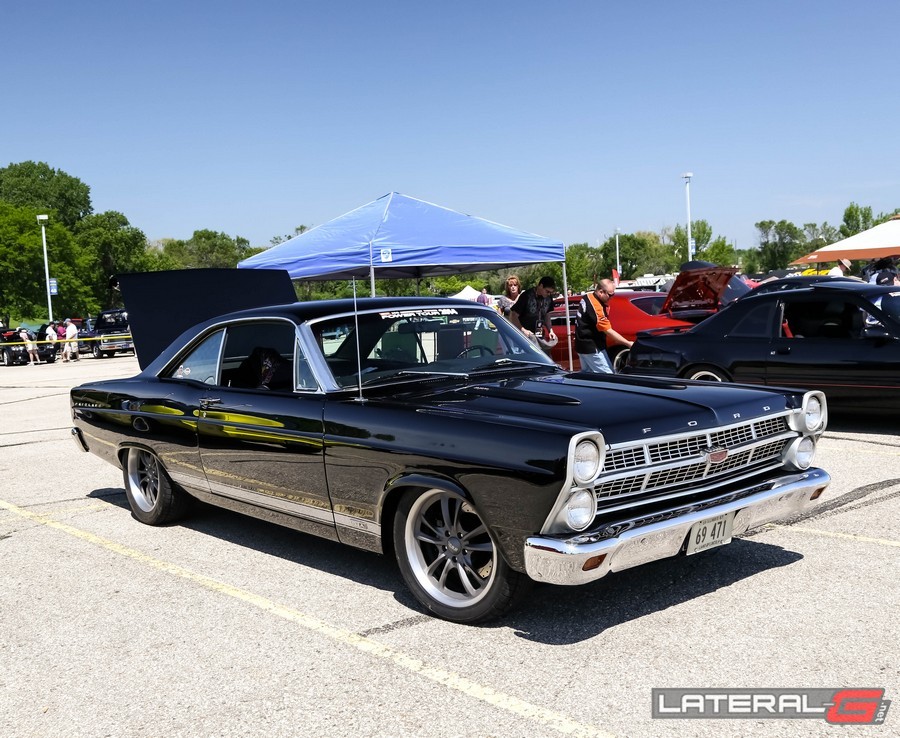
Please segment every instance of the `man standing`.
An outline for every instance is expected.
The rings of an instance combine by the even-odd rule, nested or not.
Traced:
[[[481,293],[477,296],[477,302],[487,306],[492,305],[494,299],[489,295],[487,293],[487,287],[481,289]]]
[[[65,321],[65,337],[66,343],[63,350],[64,362],[78,360],[78,345],[77,341],[78,333],[78,328],[68,317]]]
[[[598,282],[594,291],[586,295],[579,304],[576,315],[575,328],[575,349],[580,358],[582,371],[597,373],[614,373],[607,351],[607,342],[611,340],[615,344],[622,344],[630,348],[634,343],[626,339],[612,328],[609,317],[609,302],[616,289],[613,280],[603,279]]]
[[[549,314],[553,307],[553,298],[556,288],[555,279],[550,276],[543,276],[537,286],[524,291],[512,306],[509,318],[513,325],[520,329],[524,335],[530,339],[535,339],[541,335],[545,327],[549,332],[551,325]]]

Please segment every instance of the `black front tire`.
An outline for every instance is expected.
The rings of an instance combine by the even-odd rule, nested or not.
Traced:
[[[10,351],[5,349],[2,353],[2,362],[4,366],[12,366],[13,363]]]
[[[91,353],[94,359],[99,359],[105,355],[100,351],[99,342],[94,342],[91,347]]]
[[[123,468],[126,495],[134,517],[145,524],[158,525],[174,521],[184,516],[189,508],[190,498],[187,494],[173,483],[157,457],[151,452],[138,448],[129,448]]]
[[[394,547],[401,574],[414,597],[434,615],[453,622],[471,624],[499,617],[516,605],[526,593],[530,580],[524,575],[511,569],[502,557],[494,540],[472,503],[460,494],[438,489],[408,491],[401,500],[394,519]]]

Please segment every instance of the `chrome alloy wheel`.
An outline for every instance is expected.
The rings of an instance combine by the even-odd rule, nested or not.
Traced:
[[[486,527],[472,505],[460,495],[433,488],[419,496],[413,504],[405,521],[403,542],[412,575],[432,599],[446,606],[454,608],[467,607],[478,602],[489,593],[498,569],[498,553]]]
[[[153,454],[139,449],[133,449],[128,453],[127,470],[127,482],[129,486],[132,498],[137,506],[145,512],[152,512],[157,505],[159,499],[160,483],[160,471],[159,462]]]

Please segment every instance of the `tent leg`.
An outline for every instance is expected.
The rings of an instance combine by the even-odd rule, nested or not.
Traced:
[[[567,275],[565,260],[562,264],[563,290],[566,320],[566,336],[570,335],[570,317],[568,296]],[[571,341],[567,339],[568,360],[569,364],[568,369],[573,372],[573,365],[574,367]]]

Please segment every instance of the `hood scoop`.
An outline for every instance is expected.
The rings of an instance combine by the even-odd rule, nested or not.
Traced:
[[[463,388],[460,392],[465,394],[482,396],[492,398],[559,406],[565,405],[570,406],[580,405],[581,401],[577,398],[565,395],[537,392],[520,389],[481,385]]]

